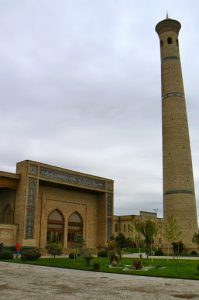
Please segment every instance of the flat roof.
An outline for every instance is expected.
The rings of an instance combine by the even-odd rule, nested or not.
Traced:
[[[18,174],[8,172],[0,171],[0,177],[8,178],[18,180],[20,179],[20,175]]]
[[[114,182],[114,180],[112,179],[107,178],[94,175],[82,172],[76,171],[69,169],[64,168],[62,167],[56,166],[41,162],[37,161],[27,160],[23,160],[25,161],[21,161],[16,164],[19,164],[25,162],[35,164],[39,164],[40,166],[44,166],[44,167],[56,169],[58,170],[77,174],[78,175],[91,177],[95,177],[96,179],[109,181]]]

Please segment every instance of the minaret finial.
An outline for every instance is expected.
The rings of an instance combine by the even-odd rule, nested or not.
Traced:
[[[166,12],[166,19],[170,18],[168,16],[168,12]]]

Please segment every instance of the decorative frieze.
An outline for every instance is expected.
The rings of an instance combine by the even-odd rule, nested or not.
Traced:
[[[111,182],[107,182],[106,185],[106,189],[109,191],[113,191],[113,183]]]
[[[40,177],[44,177],[50,179],[48,180],[63,182],[63,183],[74,184],[98,189],[103,190],[105,189],[105,183],[101,181],[96,179],[92,179],[84,176],[71,174],[66,172],[61,171],[57,171],[41,167],[40,170]]]
[[[35,209],[36,195],[37,183],[36,179],[32,178],[29,178],[28,187],[28,198],[26,216],[26,231],[25,238],[28,239],[33,239],[34,237],[34,227]]]
[[[163,99],[170,97],[179,97],[184,98],[184,94],[179,92],[169,92],[171,93],[167,93],[163,95],[162,99]]]
[[[36,176],[38,171],[38,169],[37,165],[31,164],[30,163],[29,170],[29,174],[34,175]]]
[[[194,192],[191,190],[169,190],[165,192],[164,191],[164,195],[179,194],[190,194],[194,195]]]
[[[108,218],[107,221],[107,241],[109,242],[111,238],[112,234],[112,218]]]
[[[112,216],[113,214],[113,194],[112,193],[108,193],[107,196],[107,216]]]

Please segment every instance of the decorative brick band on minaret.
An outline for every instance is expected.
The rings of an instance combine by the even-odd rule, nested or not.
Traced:
[[[181,25],[178,21],[167,18],[156,25],[156,31],[160,37],[161,59],[161,70],[162,92],[162,118],[163,152],[163,203],[164,221],[166,222],[169,216],[173,215],[177,222],[179,230],[182,232],[179,240],[182,240],[186,248],[193,248],[192,238],[194,234],[198,229],[193,174],[188,125],[182,75],[179,48],[178,35]]]

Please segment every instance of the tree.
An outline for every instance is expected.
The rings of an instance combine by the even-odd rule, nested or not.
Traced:
[[[168,244],[168,256],[170,253],[169,248],[170,250],[170,244],[171,246],[172,242],[176,242],[180,236],[181,234],[181,233],[178,228],[176,220],[172,214],[170,217],[168,217],[165,223],[164,228],[164,238],[167,240]]]
[[[155,222],[149,219],[148,220],[137,223],[137,230],[139,230],[144,237],[145,238],[146,246],[147,249],[150,249],[150,253],[152,253],[152,248],[154,243],[154,239],[157,234],[158,230],[157,226]]]
[[[131,219],[131,224],[129,224],[129,230],[131,233],[132,243],[135,247],[139,249],[139,253],[140,253],[141,241],[141,237],[140,228],[139,223],[140,225],[140,221],[135,219],[134,215]]]
[[[83,251],[82,250],[85,246],[86,243],[82,235],[81,234],[77,234],[74,238],[75,248],[78,249],[79,249],[80,255],[81,255]]]
[[[196,244],[199,249],[199,231],[195,233],[192,239],[192,242]]]
[[[122,249],[123,248],[125,248],[127,243],[126,242],[126,236],[125,238],[124,234],[120,233],[115,237],[115,240],[117,244],[118,247]]]
[[[47,245],[48,253],[54,256],[54,259],[56,255],[61,255],[62,253],[62,245],[59,243],[54,243],[52,242]]]
[[[119,257],[121,258],[121,249],[122,248],[118,247],[118,244],[115,239],[113,240],[112,240],[108,243],[107,247],[107,251],[108,257],[110,261],[110,265],[112,262],[112,260],[114,260]]]
[[[78,253],[81,256],[83,256],[84,252],[84,248],[86,243],[82,235],[81,234],[77,234],[76,236],[75,234],[74,241],[73,251],[74,257],[74,261],[75,263]]]
[[[172,243],[173,251],[175,255],[178,255],[182,254],[184,247],[184,245],[182,241],[177,241],[179,242],[174,242]]]

